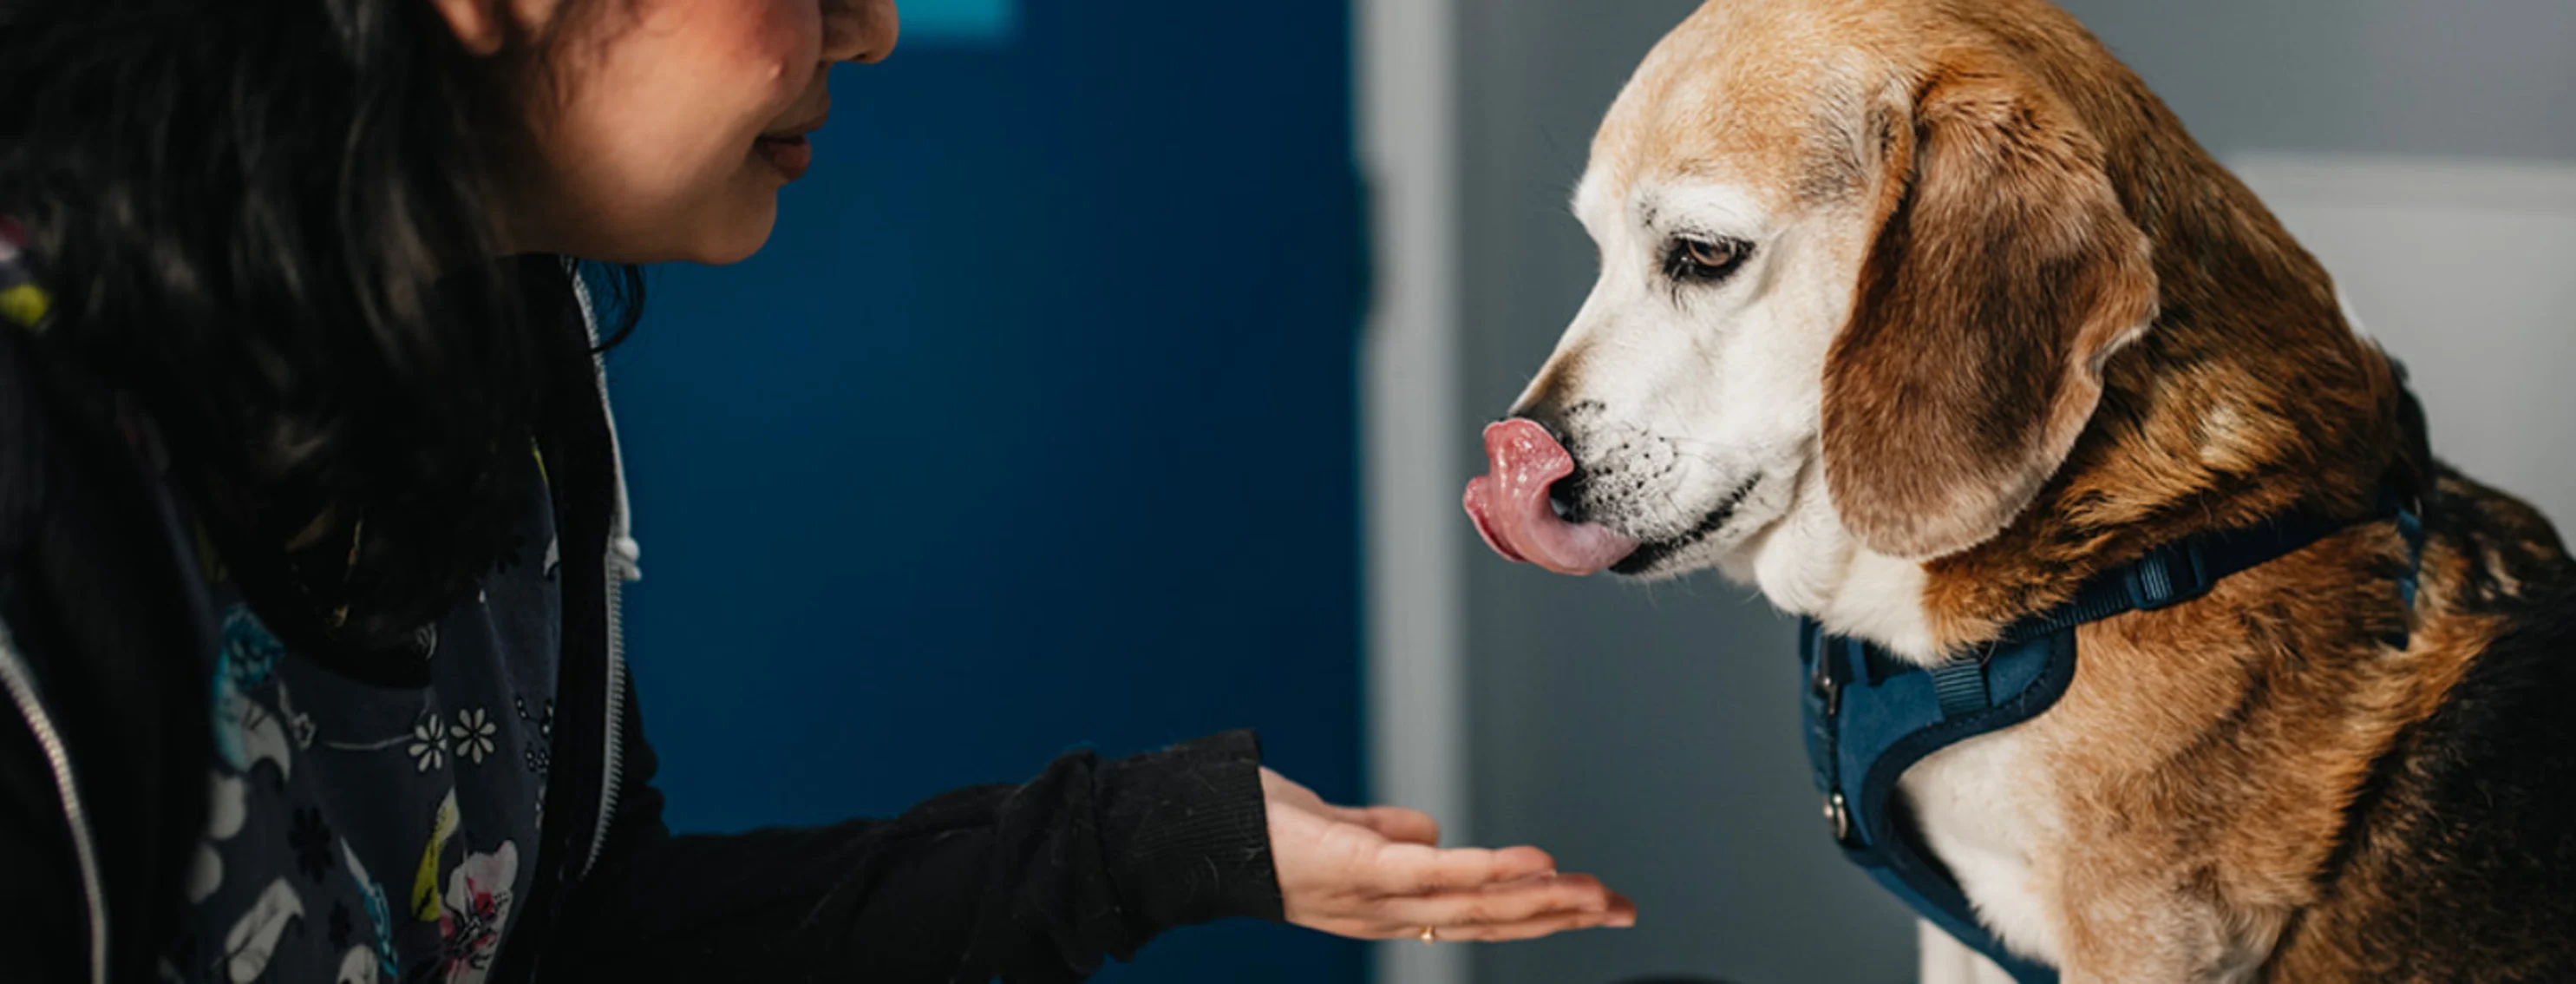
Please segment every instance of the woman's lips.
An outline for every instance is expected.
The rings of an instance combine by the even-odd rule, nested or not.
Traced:
[[[822,127],[828,118],[827,114],[807,121],[762,134],[755,140],[755,150],[790,182],[802,176],[811,165],[812,153],[808,135]]]
[[[755,141],[755,150],[790,182],[797,180],[808,170],[812,161],[812,147],[807,138],[801,134],[780,137],[764,136]]]

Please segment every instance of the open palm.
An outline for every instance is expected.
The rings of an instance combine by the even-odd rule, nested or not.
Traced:
[[[1289,922],[1342,936],[1369,939],[1412,937],[1431,927],[1439,940],[1503,941],[1536,938],[1565,930],[1634,925],[1634,905],[1589,875],[1559,873],[1547,852],[1524,846],[1498,849],[1438,848],[1439,825],[1423,812],[1395,807],[1348,808],[1331,805],[1303,786],[1264,767],[1262,774],[1272,852]]]

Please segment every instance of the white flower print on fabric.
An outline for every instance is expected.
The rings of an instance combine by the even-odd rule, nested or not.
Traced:
[[[446,744],[445,727],[435,712],[424,712],[413,730],[407,752],[415,761],[417,773],[426,773],[441,768],[444,763]]]
[[[379,984],[380,978],[379,968],[373,952],[366,945],[353,945],[345,954],[334,979],[334,984]]]
[[[494,737],[499,727],[481,707],[458,711],[456,723],[450,727],[454,755],[459,759],[479,766],[495,747]]]
[[[213,844],[228,840],[240,833],[247,819],[247,783],[238,776],[230,776],[216,770],[211,776],[208,806],[207,829],[194,857],[185,890],[191,904],[201,903],[220,887],[224,870],[220,854]]]
[[[279,939],[292,921],[305,915],[302,900],[285,877],[280,877],[269,886],[228,932],[225,941],[225,968],[229,979],[236,984],[246,984],[260,977],[266,970]]]
[[[539,740],[528,744],[523,750],[522,757],[527,770],[543,781],[550,770],[551,756],[550,745],[555,714],[555,700],[550,697],[543,700],[542,714],[532,714],[524,698],[514,698],[513,704],[518,719],[535,730]],[[542,812],[542,796],[538,806]]]
[[[191,905],[202,903],[220,887],[223,873],[223,866],[220,853],[211,842],[200,841],[193,856],[186,886],[186,896]]]
[[[548,696],[543,703],[543,712],[541,716],[531,714],[524,698],[514,698],[514,706],[519,719],[534,726],[540,738],[546,742],[551,742],[552,728],[555,718],[555,699]]]
[[[281,713],[287,722],[297,750],[309,749],[313,745],[317,731],[316,724],[310,715],[296,712],[292,705],[285,682],[281,679],[278,683],[278,705]]]
[[[244,697],[236,697],[232,702],[234,715],[231,720],[216,724],[219,731],[229,730],[242,757],[236,767],[246,774],[261,761],[272,762],[277,766],[281,779],[290,776],[292,740],[288,734],[286,724],[277,714],[258,702]]]
[[[480,984],[486,977],[512,909],[517,860],[514,842],[504,841],[493,854],[470,853],[451,873],[440,918],[447,984]]]
[[[207,837],[215,841],[227,840],[237,835],[245,824],[247,817],[247,783],[241,778],[216,773],[211,775]]]

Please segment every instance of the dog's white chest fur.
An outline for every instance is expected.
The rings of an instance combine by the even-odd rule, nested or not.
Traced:
[[[2054,835],[2061,826],[2050,781],[2025,724],[1967,740],[1938,751],[1909,769],[1898,783],[1931,850],[1952,872],[1986,924],[2015,950],[2056,963],[2061,951],[2051,906],[2034,878],[2033,845],[2060,842]],[[1865,635],[1900,652],[1929,653],[1932,635],[1921,603],[1926,579],[1920,564],[1868,552],[1842,527],[1812,470],[1800,482],[1808,487],[1788,516],[1735,560],[1734,572],[1753,581],[1781,608],[1819,618],[1839,632]]]
[[[2062,951],[2030,852],[2032,845],[2060,842],[2055,832],[2059,826],[2048,776],[2037,761],[2025,725],[1973,738],[1936,752],[1908,770],[1899,784],[1928,847],[1951,871],[1985,923],[2010,948],[2056,964]]]

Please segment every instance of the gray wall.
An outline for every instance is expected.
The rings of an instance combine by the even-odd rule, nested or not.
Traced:
[[[2145,78],[2206,145],[2223,154],[2257,149],[2576,161],[2576,3],[2569,0],[2059,0]]]
[[[1479,548],[1465,566],[1472,826],[1479,841],[1542,843],[1571,868],[1600,872],[1640,902],[1639,928],[1475,951],[1474,980],[1494,984],[1589,984],[1652,972],[1685,971],[1753,984],[1871,984],[1909,979],[1914,956],[1910,923],[1829,848],[1797,745],[1791,627],[1745,591],[1711,578],[1652,588],[1554,577],[1494,560]],[[2576,1],[2545,0],[2075,0],[2067,4],[2137,68],[2221,156],[2275,152],[2576,160]],[[1540,363],[1592,280],[1593,252],[1562,204],[1583,164],[1592,128],[1637,59],[1695,4],[1684,0],[1462,0],[1458,50],[1464,348],[1460,386],[1468,421],[1497,416]],[[2337,268],[2368,266],[2374,275],[2357,299],[2382,336],[2497,331],[2491,323],[2394,327],[2368,315],[2372,307],[2427,311],[2441,283],[2399,278],[2384,249],[2319,250]],[[2559,370],[2570,353],[2527,326],[2519,330],[2537,361]],[[2535,418],[2516,431],[2562,459],[2567,445]],[[1481,470],[1472,440],[1459,441],[1458,477]],[[2507,305],[2510,320],[2562,309],[2528,301]],[[2436,413],[2460,399],[2431,393]],[[2321,230],[2354,227],[2300,217]]]

